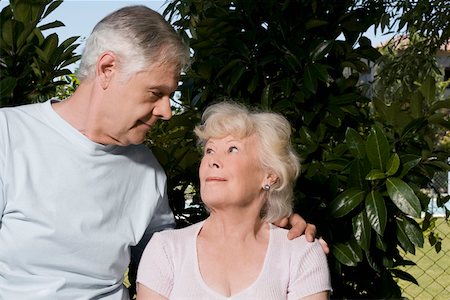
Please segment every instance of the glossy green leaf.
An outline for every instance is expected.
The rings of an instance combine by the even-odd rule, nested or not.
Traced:
[[[311,19],[307,21],[305,25],[305,28],[309,30],[310,29],[326,25],[328,24],[328,22],[324,20],[315,19]]]
[[[450,99],[446,99],[448,100],[444,100],[438,101],[432,105],[429,109],[430,112],[434,112],[439,109],[444,108],[450,109]]]
[[[322,59],[330,50],[330,49],[333,44],[334,40],[325,40],[316,47],[316,48],[311,51],[312,55],[312,60],[314,61]]]
[[[428,119],[427,119],[429,123],[439,125],[448,129],[450,129],[450,120],[447,119],[448,115],[448,113],[446,112],[437,112],[439,113],[435,113],[428,117]]]
[[[420,89],[420,91],[424,97],[426,102],[428,103],[432,103],[433,100],[434,102],[436,91],[436,82],[434,77],[429,75],[422,83],[419,89]]]
[[[363,201],[365,192],[356,188],[352,188],[345,191],[339,195],[331,202],[329,207],[329,211],[332,217],[337,218],[341,217],[349,213]]]
[[[44,30],[60,27],[66,26],[60,21],[55,21],[53,22],[39,26],[39,29],[43,31]]]
[[[253,75],[247,87],[247,90],[251,93],[253,93],[255,90],[258,84],[258,79],[259,79],[257,75]]]
[[[16,46],[20,54],[22,47],[30,47],[30,44],[25,43],[27,42],[35,28],[31,26],[23,26],[23,24],[19,23],[18,23],[15,25],[19,25],[18,31],[19,33],[17,37]]]
[[[317,79],[321,81],[326,82],[328,81],[328,75],[327,66],[323,65],[324,64],[314,63],[313,66],[317,75]]]
[[[34,21],[33,18],[31,11],[32,13],[32,5],[31,3],[27,3],[24,1],[15,1],[13,10],[15,19],[21,22],[26,23],[32,23],[29,21]]]
[[[230,79],[229,84],[227,88],[228,93],[231,93],[232,90],[237,83],[241,78],[245,71],[245,68],[241,66],[242,67],[237,68],[234,72]]]
[[[415,119],[423,117],[423,111],[424,113],[423,104],[423,96],[418,92],[416,92],[412,94],[410,98],[410,106],[411,114]]]
[[[368,219],[364,210],[359,213],[359,214],[352,218],[353,233],[356,240],[358,244],[361,248],[365,250],[369,250],[370,246],[371,234],[371,227]]]
[[[382,179],[386,177],[386,175],[383,171],[375,169],[376,170],[372,170],[366,175],[365,179],[368,180],[375,180]]]
[[[392,258],[385,256],[384,256],[382,260],[383,266],[387,268],[392,268],[394,266],[394,262]]]
[[[416,279],[410,274],[402,270],[398,269],[391,269],[392,272],[397,278],[411,282],[417,285],[419,285]]]
[[[43,18],[44,18],[50,14],[52,12],[58,7],[62,4],[63,1],[61,0],[57,0],[59,1],[53,1],[47,8],[44,14],[43,13]]]
[[[52,57],[53,52],[54,53],[58,46],[58,41],[59,39],[57,34],[55,33],[53,33],[46,37],[45,40],[43,47],[43,54],[41,57],[46,63],[50,62]]]
[[[358,42],[360,46],[371,46],[371,40],[368,38],[364,36],[361,36]]]
[[[267,109],[268,108],[271,106],[272,98],[273,96],[272,87],[270,84],[264,87],[262,94],[261,103],[262,107]]]
[[[370,266],[371,268],[377,272],[382,272],[382,268],[377,263],[372,256],[370,251],[365,251],[365,254],[367,262]]]
[[[303,146],[307,153],[312,153],[317,149],[318,145],[317,137],[316,136],[308,127],[304,126],[302,126],[299,131],[301,145]]]
[[[68,38],[61,43],[61,46],[64,48],[62,49],[67,49],[68,47],[73,45],[79,38],[79,36],[76,36]],[[79,46],[77,45],[75,48],[76,48]]]
[[[229,61],[223,68],[222,67],[218,73],[217,72],[216,78],[218,78],[224,74],[226,72],[235,68],[240,64],[242,64],[242,60],[240,59],[236,59]]]
[[[81,55],[76,55],[75,56],[71,56],[71,58],[67,59],[63,64],[62,62],[61,67],[64,67],[76,62],[81,59]]]
[[[2,40],[3,42],[10,47],[13,47],[14,45],[14,35],[15,37],[14,31],[15,21],[13,20],[6,20],[2,25],[4,26],[1,28]],[[4,47],[4,45],[1,46]]]
[[[420,217],[421,207],[419,200],[410,186],[406,183],[400,179],[394,177],[392,178],[386,178],[386,184],[388,193],[391,199],[398,208],[403,212],[408,215],[415,217]]]
[[[402,221],[397,219],[396,221],[397,227],[396,225],[397,231],[397,239],[401,247],[406,251],[412,253],[410,254],[415,254],[415,248],[414,244],[410,241],[405,230],[404,225]]]
[[[406,217],[404,220],[404,226],[405,232],[409,239],[414,245],[422,248],[424,243],[424,239],[422,231],[420,227],[414,219]]]
[[[384,133],[378,125],[374,125],[371,130],[366,143],[366,152],[373,169],[385,170],[385,167],[390,155],[390,147],[386,137]]]
[[[16,86],[17,82],[17,78],[11,77],[5,77],[0,80],[0,104],[3,97],[6,97],[13,91]]]
[[[317,88],[318,80],[317,75],[315,69],[313,65],[309,65],[305,68],[304,75],[304,84],[307,90],[308,89],[311,93],[315,93]]]
[[[387,244],[386,241],[384,241],[383,237],[378,234],[376,234],[376,244],[375,244],[377,248],[385,252],[386,252],[387,248]]]
[[[437,253],[439,253],[442,249],[442,243],[443,242],[440,241],[436,242],[436,243],[434,247],[435,247],[436,254]]]
[[[366,171],[364,168],[366,165],[359,159],[355,159],[350,165],[350,171],[349,175],[348,180],[349,187],[355,187],[364,190],[367,188],[367,182],[365,179]]]
[[[401,162],[401,172],[400,177],[402,177],[408,173],[411,169],[418,165],[421,160],[421,157],[416,155],[408,154],[406,155],[401,156],[400,160]]]
[[[353,104],[361,98],[361,95],[360,95],[356,93],[344,93],[346,94],[336,95],[330,95],[329,100],[331,105],[332,104],[341,107],[342,109],[346,109],[349,107],[344,107],[345,105],[349,105]]]
[[[372,191],[366,196],[365,203],[365,208],[369,222],[374,230],[380,235],[383,236],[387,220],[387,212],[385,203],[384,199],[378,191]]]
[[[348,127],[346,131],[345,138],[345,142],[349,150],[352,154],[354,156],[361,159],[364,158],[365,154],[365,145],[363,140],[361,136],[352,128]]]
[[[398,171],[400,164],[400,159],[397,153],[394,153],[390,158],[387,163],[386,171],[386,175],[389,176],[393,175]]]
[[[349,266],[356,266],[359,261],[360,263],[361,259],[361,258],[355,250],[350,244],[337,243],[332,245],[332,252],[336,259],[343,264]]]
[[[432,160],[425,163],[428,165],[432,165],[440,169],[442,170],[440,171],[446,172],[450,171],[450,166],[446,161]]]

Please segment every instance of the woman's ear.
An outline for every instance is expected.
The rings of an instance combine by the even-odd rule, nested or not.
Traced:
[[[277,182],[278,180],[278,176],[275,174],[271,172],[272,173],[268,173],[266,177],[266,184],[269,184],[271,186]]]
[[[109,85],[112,79],[114,73],[117,68],[117,58],[115,54],[112,52],[108,51],[106,52],[105,52],[98,58],[96,66],[96,70],[97,78],[99,78],[101,87],[105,90]]]

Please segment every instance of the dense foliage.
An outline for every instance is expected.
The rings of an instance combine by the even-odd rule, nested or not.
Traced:
[[[43,0],[10,0],[10,4],[1,11],[0,16],[1,33],[0,38],[0,106],[9,106],[44,101],[56,95],[57,87],[68,83],[60,77],[73,73],[65,67],[77,61],[80,57],[74,54],[74,50],[79,46],[75,43],[78,37],[72,37],[60,43],[56,33],[50,34],[44,37],[43,32],[48,29],[64,26],[62,22],[58,21],[42,24],[42,20],[58,7],[63,1]]]
[[[320,233],[331,244],[332,252],[329,257],[335,298],[389,298],[402,296],[396,280],[400,278],[415,282],[414,278],[398,268],[411,263],[402,259],[402,250],[414,253],[424,242],[424,232],[434,220],[427,212],[421,225],[416,220],[427,210],[429,199],[423,190],[430,187],[435,172],[449,169],[446,160],[449,153],[436,148],[433,132],[437,127],[449,128],[448,112],[449,102],[435,98],[435,82],[429,71],[405,91],[400,99],[386,99],[380,89],[393,89],[380,83],[373,98],[367,97],[360,85],[360,75],[369,71],[367,62],[378,62],[381,54],[363,34],[371,25],[385,26],[392,8],[375,1],[356,2],[352,1],[227,1],[178,0],[170,2],[165,13],[184,36],[193,51],[193,64],[182,79],[179,115],[150,134],[149,143],[168,172],[172,204],[182,226],[206,216],[197,193],[197,165],[199,156],[192,133],[192,126],[198,122],[199,113],[210,103],[230,98],[254,106],[279,112],[289,119],[294,129],[293,143],[303,159],[303,172],[296,186],[295,210],[310,221],[318,225]],[[449,199],[440,197],[440,205]],[[431,54],[435,45],[428,44]]]

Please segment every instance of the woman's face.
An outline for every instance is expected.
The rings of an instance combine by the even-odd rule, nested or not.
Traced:
[[[229,135],[223,138],[210,138],[207,142],[204,148],[204,155],[201,161],[199,173],[200,181],[200,189],[203,202],[212,210],[231,206],[234,207],[245,207],[251,205],[258,207],[259,210],[262,205],[263,193],[262,187],[266,182],[267,174],[261,167],[258,155],[259,141],[255,135],[241,139]]]

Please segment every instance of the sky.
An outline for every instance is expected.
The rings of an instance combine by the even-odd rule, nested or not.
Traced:
[[[162,14],[166,1],[142,0],[97,0],[93,1],[79,0],[64,0],[62,4],[51,13],[43,22],[45,24],[57,20],[63,22],[66,26],[54,29],[46,30],[43,35],[57,32],[61,42],[70,37],[75,36],[80,36],[78,42],[82,44],[77,48],[76,53],[80,55],[84,45],[84,41],[89,35],[96,23],[108,14],[124,6],[138,4],[146,5]],[[379,34],[375,35],[372,27],[367,31],[366,36],[372,41],[372,45],[377,45],[389,39],[392,35],[383,35]],[[0,10],[9,4],[9,0],[0,0]],[[70,67],[74,71],[76,65]]]

